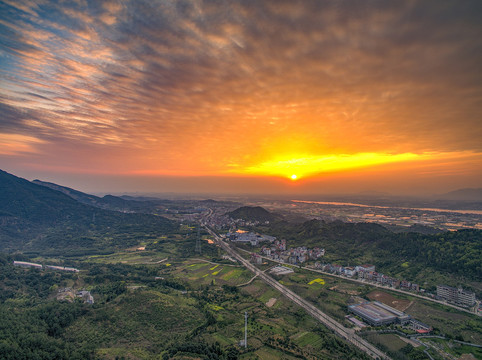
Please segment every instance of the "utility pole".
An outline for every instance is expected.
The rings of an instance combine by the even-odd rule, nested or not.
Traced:
[[[247,321],[248,315],[246,311],[245,313],[245,336],[244,343],[246,349],[247,347]]]

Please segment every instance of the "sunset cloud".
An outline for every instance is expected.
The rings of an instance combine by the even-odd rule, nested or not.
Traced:
[[[0,1],[0,105],[4,110],[0,119],[0,132],[34,138],[42,142],[25,150],[1,154],[26,157],[32,152],[42,155],[45,166],[71,164],[71,158],[59,156],[59,149],[76,148],[76,161],[91,165],[90,171],[119,168],[119,172],[169,174],[209,175],[258,173],[254,168],[279,164],[280,168],[294,156],[315,163],[332,159],[334,171],[361,154],[371,154],[387,163],[408,161],[404,154],[444,154],[448,159],[463,152],[482,153],[482,119],[481,24],[482,4],[478,1],[355,2],[351,1],[234,1],[227,2],[197,1],[94,1],[61,3],[46,1]],[[102,155],[94,162],[87,161],[93,150]],[[312,176],[322,172],[322,165],[313,165]]]
[[[35,145],[44,142],[34,137],[16,134],[0,134],[0,155],[16,155],[36,152]]]

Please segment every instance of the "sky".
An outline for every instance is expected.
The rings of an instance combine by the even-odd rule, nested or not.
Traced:
[[[362,191],[381,191],[396,194],[422,194],[441,193],[461,188],[482,187],[482,4],[481,0],[365,1],[253,1],[76,0],[62,1],[34,0],[0,0],[0,169],[31,180],[37,178],[91,192],[290,193],[354,193]]]

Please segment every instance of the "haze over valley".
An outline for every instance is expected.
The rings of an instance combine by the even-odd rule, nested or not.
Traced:
[[[475,0],[354,1],[350,0],[225,0],[0,0],[0,359],[16,359],[309,360],[455,360],[482,359],[482,51],[482,2]]]

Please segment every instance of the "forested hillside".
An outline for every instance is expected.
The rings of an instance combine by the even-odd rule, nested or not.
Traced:
[[[339,262],[344,265],[368,262],[376,264],[383,269],[416,273],[425,268],[430,268],[443,272],[455,274],[479,281],[482,277],[482,231],[473,229],[435,234],[405,233],[394,233],[380,225],[369,223],[344,223],[340,221],[330,222],[312,220],[301,224],[278,223],[268,227],[258,229],[278,237],[287,239],[290,246],[317,246],[325,248],[327,252],[326,260]]]
[[[160,216],[126,213],[104,210],[83,204],[62,193],[0,171],[0,231],[0,251],[14,251],[18,250],[54,254],[61,250],[63,255],[76,254],[80,252],[96,252],[109,251],[116,248],[135,245],[143,240],[160,236],[177,228],[177,224]]]
[[[81,269],[80,273],[70,273],[47,270],[27,269],[13,266],[13,256],[0,254],[0,359],[167,359],[201,359],[226,360],[257,358],[254,352],[259,349],[270,358],[305,359],[369,359],[365,355],[337,338],[296,307],[280,298],[275,309],[267,307],[264,299],[258,299],[257,291],[264,293],[268,290],[260,283],[247,289],[235,286],[252,276],[239,267],[226,266],[226,270],[238,273],[244,280],[230,279],[232,285],[226,282],[221,274],[213,275],[213,264],[196,260],[164,266],[158,264],[138,265],[94,263],[86,261],[68,263]],[[55,296],[65,287],[79,290],[87,287],[96,300],[93,305],[85,304],[80,300],[55,300]],[[243,334],[243,311],[249,311],[249,346],[247,350],[237,345]],[[306,336],[308,342],[293,340],[295,334]],[[205,281],[204,271],[212,278]],[[215,285],[218,280],[224,285]]]

